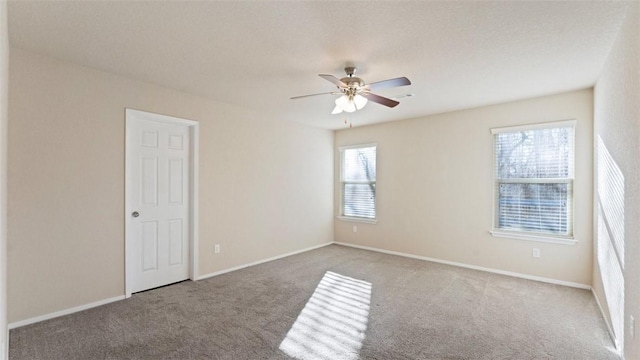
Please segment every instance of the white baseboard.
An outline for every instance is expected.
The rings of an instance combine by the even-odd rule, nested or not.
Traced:
[[[520,278],[559,285],[588,290],[591,290],[591,286],[589,285],[541,277],[524,274],[472,265],[456,262],[432,258],[405,253],[358,245],[340,242],[334,242],[334,244],[344,246],[378,252],[393,255],[444,264],[465,268],[487,272],[510,276]]]
[[[253,266],[272,261],[305,252],[313,250],[330,245],[334,244],[334,242],[329,242],[323,244],[299,250],[292,252],[287,253],[273,257],[234,267],[211,273],[197,277],[196,280],[201,280],[220,275],[230,272]]]
[[[196,280],[201,280],[238,270],[313,250],[333,244],[361,249],[410,258],[433,262],[465,268],[510,276],[554,284],[589,290],[593,291],[591,286],[582,284],[534,276],[512,272],[449,261],[393,251],[339,242],[329,242],[323,244],[287,253],[277,256],[230,268],[197,277]],[[118,296],[79,306],[7,324],[10,330],[20,327],[89,309],[95,307],[118,301],[125,299],[124,295]],[[611,328],[605,317],[605,322],[610,334],[615,341]],[[603,311],[598,298],[594,295],[601,311]]]
[[[591,291],[601,313],[607,329],[611,339],[613,342],[615,347],[619,352],[619,344],[616,337],[612,327],[606,315],[599,299],[596,293],[592,287]]]
[[[39,322],[74,313],[113,302],[122,300],[126,298],[125,295],[121,295],[107,299],[67,309],[15,322],[8,324],[8,328],[9,330]],[[327,243],[307,248],[270,258],[239,266],[197,277],[196,280],[200,280],[233,271],[286,257],[326,246],[333,244],[333,242]]]
[[[78,312],[99,306],[118,301],[125,299],[125,295],[121,295],[91,303],[67,309],[23,320],[11,323],[8,326],[9,330],[24,326],[39,322],[74,313]]]

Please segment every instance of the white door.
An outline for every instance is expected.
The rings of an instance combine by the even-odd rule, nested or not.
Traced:
[[[189,262],[190,257],[189,240],[190,221],[189,217],[190,181],[190,127],[186,125],[159,121],[129,115],[128,111],[127,116],[127,210],[130,214],[127,223],[127,281],[127,293],[136,292],[181,281],[189,278]]]

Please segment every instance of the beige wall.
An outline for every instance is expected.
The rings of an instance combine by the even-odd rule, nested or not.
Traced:
[[[118,296],[124,295],[124,173],[125,107],[200,121],[200,242],[199,273],[203,275],[332,241],[333,237],[332,200],[333,188],[333,135],[331,131],[316,129],[283,121],[251,111],[41,56],[18,49],[11,49],[9,108],[9,176],[8,291],[9,323]],[[214,244],[221,244],[221,254],[213,255]]]
[[[402,121],[337,131],[335,137],[335,147],[364,143],[377,143],[377,224],[364,224],[335,220],[335,241],[512,272],[587,285],[591,285],[592,265],[592,153],[593,95],[591,89]],[[575,237],[579,242],[575,245],[562,245],[492,237],[488,232],[492,228],[494,154],[491,128],[562,120],[577,119],[576,137],[575,218]],[[335,181],[334,215],[339,215],[340,185]],[[534,259],[531,252],[534,247],[541,249],[542,258]],[[335,172],[339,171],[339,152],[335,150]],[[356,234],[352,230],[353,225],[359,226]]]
[[[7,175],[7,128],[8,106],[9,68],[9,44],[7,24],[7,14],[6,1],[0,1],[0,360],[8,358],[7,315],[7,300],[6,289],[7,283],[6,252],[7,248],[6,235]]]
[[[640,53],[640,6],[638,2],[630,2],[629,10],[620,32],[595,87],[594,104],[595,141],[603,143],[596,157],[596,168],[601,175],[596,177],[596,199],[603,211],[593,211],[600,228],[596,232],[596,249],[603,249],[594,255],[594,290],[601,302],[609,320],[617,331],[618,343],[623,344],[625,359],[640,359],[640,353],[640,290]],[[632,338],[628,329],[630,316],[636,317],[635,338]],[[621,172],[622,181],[613,181],[612,173]],[[621,291],[624,295],[622,309],[618,305],[620,300],[616,293]],[[597,161],[608,157],[609,161]],[[619,197],[621,201],[610,201]],[[618,325],[616,319],[620,319],[622,323]],[[621,276],[615,274],[621,270]]]

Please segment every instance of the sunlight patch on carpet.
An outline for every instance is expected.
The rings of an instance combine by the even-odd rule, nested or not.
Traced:
[[[313,294],[299,315],[279,347],[286,354],[299,360],[330,360],[341,359],[346,360],[357,359],[365,337],[370,306],[371,288],[371,283],[355,279],[328,271],[317,286]]]

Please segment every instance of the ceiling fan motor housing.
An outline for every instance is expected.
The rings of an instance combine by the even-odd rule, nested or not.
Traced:
[[[362,87],[366,84],[364,82],[361,78],[355,77],[345,77],[339,80],[341,81],[347,85],[349,87]]]
[[[342,93],[346,95],[351,100],[359,93],[363,90],[365,83],[361,78],[354,76],[356,69],[355,67],[346,67],[345,70],[347,76],[339,80],[348,86],[344,87],[339,87]]]
[[[347,85],[349,89],[355,89],[359,88],[364,87],[365,83],[364,82],[361,78],[357,77],[354,76],[357,70],[355,67],[345,67],[345,71],[347,75],[348,76],[343,78],[339,80]],[[345,92],[344,90],[343,88],[343,92]]]

